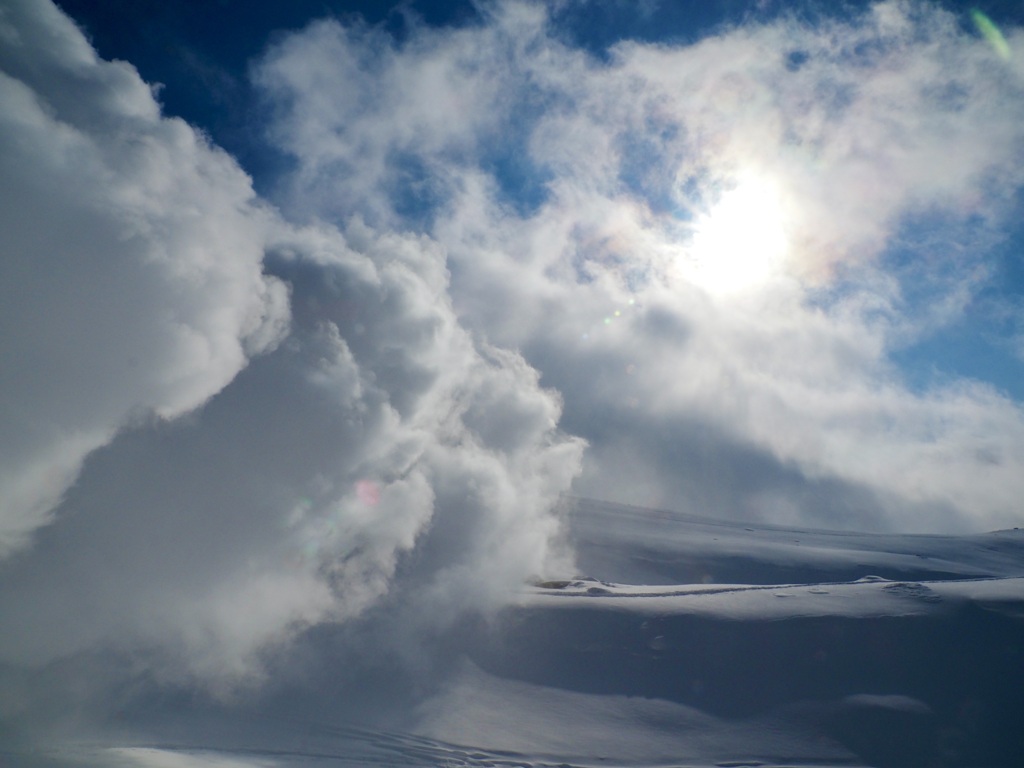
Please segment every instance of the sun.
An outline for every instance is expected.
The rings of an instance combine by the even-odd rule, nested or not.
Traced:
[[[751,292],[763,286],[779,273],[787,248],[787,239],[779,189],[767,180],[751,178],[742,180],[721,195],[720,199],[694,223],[684,268],[687,278],[714,295],[727,295]]]

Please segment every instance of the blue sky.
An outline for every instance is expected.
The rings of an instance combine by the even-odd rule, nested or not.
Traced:
[[[526,578],[573,571],[559,510],[567,494],[735,520],[872,531],[973,532],[1020,525],[1024,482],[1022,198],[1024,183],[1024,36],[1018,3],[980,4],[1004,40],[985,39],[967,7],[908,2],[833,4],[600,2],[450,4],[65,2],[11,0],[0,17],[2,248],[0,406],[0,615],[13,618],[0,640],[0,656],[12,663],[41,663],[112,644],[138,649],[163,677],[229,688],[262,675],[261,654],[307,629],[396,605],[426,624],[499,603]]]

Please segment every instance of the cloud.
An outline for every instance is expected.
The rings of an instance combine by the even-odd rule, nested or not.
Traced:
[[[1006,526],[1019,519],[1024,418],[1019,403],[982,381],[960,379],[921,391],[910,388],[891,354],[962,319],[995,273],[993,249],[1013,217],[1012,194],[1022,183],[1022,73],[1019,59],[1002,60],[947,12],[926,3],[882,2],[855,16],[806,23],[788,17],[732,28],[688,46],[621,41],[602,60],[566,42],[557,20],[536,4],[508,2],[487,6],[478,22],[456,29],[414,29],[400,44],[378,29],[323,20],[273,46],[255,72],[274,117],[271,139],[294,157],[298,168],[279,187],[282,207],[334,220],[355,210],[383,226],[426,232],[447,249],[454,305],[468,327],[500,346],[517,349],[565,399],[564,426],[591,442],[576,492],[708,513],[801,523],[934,530]],[[753,284],[715,285],[707,276],[762,269],[754,253],[781,228],[782,254]],[[725,200],[738,200],[731,215],[752,231],[714,247],[704,245]]]
[[[285,239],[269,243],[268,270],[290,287],[293,310],[291,330],[281,345],[257,358],[200,410],[185,418],[137,425],[94,454],[28,556],[14,559],[5,574],[0,604],[12,623],[0,639],[0,654],[8,661],[36,665],[102,647],[141,649],[157,660],[153,674],[167,682],[194,680],[224,691],[260,679],[263,654],[316,623],[348,621],[385,597],[408,605],[407,620],[437,625],[467,609],[498,605],[525,577],[558,567],[557,521],[551,513],[579,467],[580,444],[557,431],[560,401],[537,385],[536,375],[513,353],[477,348],[457,322],[444,297],[445,275],[438,251],[426,239],[377,235],[357,225],[350,238],[366,251],[355,251],[335,229],[284,231]]]
[[[260,273],[269,214],[254,198],[248,179],[226,155],[181,121],[162,118],[150,91],[128,64],[99,60],[69,20],[48,4],[15,2],[5,9],[0,80],[3,194],[2,323],[9,331],[0,343],[3,414],[0,479],[0,557],[25,544],[33,531],[50,520],[51,512],[78,473],[83,458],[141,413],[153,412],[170,419],[196,408],[227,384],[253,355],[270,348],[280,339],[289,319],[284,284]]]
[[[717,515],[839,527],[972,529],[1017,523],[1024,482],[1024,415],[1018,402],[983,382],[959,378],[923,391],[908,386],[891,353],[957,320],[992,278],[991,251],[1013,213],[1008,200],[1021,183],[1020,61],[1004,61],[933,6],[886,2],[857,17],[809,25],[788,19],[728,30],[692,45],[621,43],[600,59],[573,46],[540,4],[496,2],[463,28],[411,26],[402,42],[366,24],[322,21],[280,39],[254,68],[275,145],[295,158],[271,201],[260,199],[236,162],[186,123],[162,116],[151,91],[129,64],[101,61],[69,19],[44,0],[17,0],[0,16],[0,179],[5,196],[0,318],[6,326],[0,371],[0,616],[0,718],[51,711],[72,678],[81,703],[131,697],[132,684],[187,686],[230,696],[295,663],[282,649],[316,652],[336,628],[370,627],[359,643],[419,641],[471,610],[499,606],[529,576],[573,572],[557,513],[564,491]],[[752,282],[728,283],[764,238],[764,226],[784,231],[778,260]],[[747,234],[713,243],[724,200]],[[1003,30],[1013,51],[1021,35]]]
[[[450,303],[444,250],[429,237],[378,231],[359,221],[294,225],[256,196],[237,163],[181,121],[162,117],[150,91],[128,64],[100,61],[71,22],[48,3],[24,1],[5,10],[1,87],[4,183],[12,204],[4,209],[3,322],[15,332],[3,339],[3,553],[0,565],[0,664],[12,692],[0,702],[0,716],[39,706],[79,661],[108,669],[84,699],[100,701],[127,676],[229,695],[260,681],[275,653],[315,624],[342,624],[386,604],[403,616],[410,632],[452,620],[466,610],[494,607],[531,575],[572,569],[559,544],[558,500],[578,472],[583,443],[558,430],[562,401],[517,354],[476,339],[460,323]],[[39,678],[12,670],[41,669]]]

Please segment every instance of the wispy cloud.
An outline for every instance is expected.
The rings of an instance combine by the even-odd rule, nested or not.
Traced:
[[[960,318],[991,276],[991,250],[1012,213],[1012,193],[1022,181],[1021,61],[1000,59],[950,14],[930,4],[879,3],[858,16],[808,24],[787,18],[734,28],[689,46],[620,42],[603,61],[567,44],[552,19],[536,4],[493,5],[477,25],[455,30],[418,29],[400,44],[376,30],[323,21],[271,49],[256,77],[277,112],[272,137],[298,160],[299,170],[281,186],[284,207],[337,220],[355,211],[384,226],[421,228],[446,247],[453,277],[452,297],[464,323],[497,344],[517,348],[566,399],[565,425],[591,442],[578,492],[710,512],[855,526],[865,524],[924,529],[1006,525],[1016,517],[1024,428],[1020,405],[981,381],[959,380],[921,393],[907,386],[889,353]]]

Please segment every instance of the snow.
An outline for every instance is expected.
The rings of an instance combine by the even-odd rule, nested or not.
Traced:
[[[1024,717],[1024,532],[1013,530],[973,536],[882,535],[800,530],[712,520],[580,501],[569,519],[579,568],[589,575],[560,574],[524,587],[516,600],[494,616],[463,622],[433,645],[424,640],[422,656],[405,671],[364,672],[355,688],[343,684],[339,669],[350,661],[344,650],[321,658],[317,685],[269,694],[245,705],[210,703],[201,711],[149,701],[146,716],[125,714],[115,730],[55,749],[6,753],[15,766],[123,766],[127,768],[287,768],[291,766],[751,766],[1017,766],[1024,763],[1019,725]],[[374,715],[360,697],[382,699],[389,716]]]

